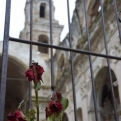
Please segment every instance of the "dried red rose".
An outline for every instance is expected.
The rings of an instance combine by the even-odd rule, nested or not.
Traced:
[[[42,75],[44,71],[43,66],[42,68],[39,64],[38,66],[38,63],[33,63],[33,65],[31,65],[29,69],[25,72],[26,77],[28,77],[28,80],[31,81],[33,80],[35,84],[40,80],[42,81]]]
[[[25,117],[21,111],[20,110],[16,110],[11,112],[10,112],[7,117],[8,121],[27,121],[25,118]]]
[[[62,97],[61,93],[56,93],[57,100],[60,101],[62,100]]]
[[[47,119],[50,115],[54,113],[56,115],[61,112],[63,107],[61,103],[58,101],[53,100],[49,103],[48,108],[47,106],[45,110],[46,112],[46,117]]]
[[[25,72],[26,76],[26,78],[27,76],[29,81],[35,80],[34,79],[34,74],[32,68],[31,67]]]

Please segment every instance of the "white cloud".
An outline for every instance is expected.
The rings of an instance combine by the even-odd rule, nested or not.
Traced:
[[[17,37],[18,39],[20,31],[24,28],[24,17],[25,19],[24,13],[24,9],[26,0],[12,0],[11,9],[11,14],[10,31],[10,36],[13,37]],[[54,1],[55,11],[55,16],[56,20],[58,20],[61,25],[64,25],[64,29],[62,33],[61,38],[62,39],[64,38],[68,31],[68,27],[67,12],[67,7],[66,0],[52,0]],[[1,17],[0,22],[0,40],[4,39],[3,38],[4,28],[5,8],[5,1],[7,0],[1,0],[0,9],[0,13]],[[70,6],[70,16],[72,16],[72,13],[75,6],[75,0],[69,0],[71,1]]]

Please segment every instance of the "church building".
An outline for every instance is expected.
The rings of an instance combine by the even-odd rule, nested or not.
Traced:
[[[119,35],[119,31],[117,27],[116,14],[114,8],[114,4],[113,0],[100,0],[104,2],[102,2],[104,13],[104,19],[105,25],[102,24],[102,17],[101,8],[99,0],[86,0],[86,7],[88,22],[88,27],[86,25],[85,19],[84,2],[83,0],[76,0],[71,23],[71,41],[73,49],[78,49],[88,51],[88,44],[87,40],[90,39],[90,51],[96,53],[103,54],[107,54],[111,56],[121,57],[121,38]],[[119,121],[121,121],[121,73],[121,61],[114,59],[95,56],[91,54],[94,83],[96,96],[97,112],[99,121],[115,121],[114,106],[113,100],[115,100],[116,110],[118,115]],[[14,42],[10,42],[9,45],[8,68],[7,77],[7,85],[5,107],[5,121],[7,121],[6,116],[11,110],[15,110],[19,103],[28,96],[28,82],[24,74],[25,70],[27,70],[29,66],[29,54],[30,46],[26,44],[18,43]],[[92,88],[92,79],[90,71],[90,63],[88,54],[76,53],[72,52],[73,63],[74,67],[74,80],[75,84],[77,109],[76,112],[78,121],[96,121]],[[71,66],[70,59],[70,52],[68,51],[57,50],[53,49],[54,67],[54,71],[55,85],[56,91],[62,93],[63,97],[67,97],[69,100],[69,105],[67,109],[64,113],[62,121],[74,121],[74,102],[72,88]],[[46,107],[51,95],[51,65],[50,63],[51,59],[50,48],[38,46],[32,46],[32,59],[39,64],[44,67],[45,71],[43,77],[44,82],[39,93],[40,111],[40,121],[47,121],[45,117],[45,107]],[[32,41],[46,43],[50,44],[50,37],[49,0],[33,0],[33,16],[32,37]],[[52,1],[52,17],[53,45],[56,45],[69,48],[69,35],[68,32],[64,40],[60,43],[60,36],[63,29],[63,25],[60,25],[58,21],[55,18],[54,14],[55,10],[54,4]],[[20,39],[22,39],[30,41],[30,0],[27,0],[25,6],[25,25],[24,29],[20,33]],[[112,80],[113,87],[115,99],[112,98],[111,90],[110,77]],[[34,90],[32,88],[32,104],[34,107],[35,97]],[[119,12],[121,9],[121,0],[117,0],[117,8]],[[0,61],[1,63],[2,47],[2,42],[0,42]],[[111,70],[111,78],[109,75],[109,65]],[[105,48],[105,39],[107,44],[107,51]],[[103,27],[105,27],[105,31],[106,37],[104,37],[104,32]],[[89,32],[89,39],[87,33],[87,27]],[[26,103],[24,109],[26,109],[27,104]],[[121,23],[119,23],[120,27],[121,29]]]

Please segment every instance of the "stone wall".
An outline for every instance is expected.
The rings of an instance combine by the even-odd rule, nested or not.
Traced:
[[[91,78],[90,70],[89,59],[88,55],[76,53],[72,53],[73,57],[74,69],[74,78],[76,90],[77,108],[77,112],[79,108],[80,109],[82,110],[82,121],[95,121],[94,107],[93,100]],[[70,60],[70,52],[66,51],[57,50],[55,57],[55,64],[56,69],[55,69],[57,73],[55,74],[57,86],[56,84],[56,90],[60,92],[65,96],[69,98],[70,103],[69,107],[66,111],[69,121],[73,121],[74,119],[74,114],[73,103],[72,82]],[[96,1],[92,0],[87,2],[88,20],[89,34],[89,38],[91,46],[91,51],[97,53],[104,54],[106,53],[105,48],[102,24],[102,21],[101,12],[98,12],[96,7],[93,11],[92,9],[95,2]],[[121,57],[120,42],[119,33],[117,27],[113,2],[109,0],[103,2],[104,10],[105,25],[106,33],[106,40],[108,47],[108,54],[111,55]],[[105,80],[109,80],[108,72],[105,70],[108,69],[107,64],[107,59],[101,57],[91,56],[92,60],[93,70],[94,81],[96,90],[98,112],[99,116],[99,120],[101,120],[105,118],[106,121],[111,119],[111,117],[113,121],[114,116],[112,116],[112,117],[107,114],[102,114],[102,110],[106,110],[104,106],[102,106],[101,101],[100,101]],[[74,11],[72,19],[71,28],[72,38],[71,36],[72,47],[75,48],[83,50],[88,50],[88,46],[87,41],[88,40],[85,25],[83,3],[83,1],[77,0],[76,3],[76,7]],[[112,77],[113,81],[114,88],[118,89],[119,98],[117,95],[116,99],[119,102],[116,102],[118,106],[118,114],[120,114],[120,102],[121,96],[120,89],[121,91],[120,83],[120,79],[121,77],[119,73],[121,70],[119,69],[120,65],[121,62],[117,60],[113,59],[109,59],[110,63],[111,70],[114,74],[116,78]],[[60,46],[69,47],[69,41],[68,34],[62,43],[60,43]],[[118,0],[116,5],[119,5],[120,1]],[[120,5],[118,7],[119,11],[121,9]],[[102,68],[103,72],[100,71]],[[104,73],[102,76],[100,74]],[[98,2],[97,5],[99,7]],[[106,74],[107,73],[107,75],[103,75]],[[60,64],[61,66],[58,65]]]

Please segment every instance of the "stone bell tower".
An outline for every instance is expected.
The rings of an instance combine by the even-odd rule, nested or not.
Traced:
[[[32,40],[37,42],[50,43],[50,32],[49,15],[49,0],[33,0],[33,38]],[[30,0],[28,0],[26,1],[25,10],[25,26],[23,30],[22,30],[20,34],[20,38],[30,40]],[[58,45],[60,41],[60,35],[62,31],[63,27],[63,26],[58,24],[60,23],[56,20],[55,19],[54,14],[55,8],[56,7],[52,6],[52,15],[53,31],[53,43],[54,45]],[[48,60],[49,58],[50,53],[50,49],[44,47],[38,46],[40,47],[35,46],[34,49],[39,53],[37,54],[41,54],[44,59]],[[55,49],[54,52],[55,54]],[[53,5],[53,2],[52,3]]]

